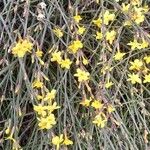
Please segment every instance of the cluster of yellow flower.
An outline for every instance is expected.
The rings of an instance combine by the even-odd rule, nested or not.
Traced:
[[[109,10],[106,10],[104,14],[103,15],[102,17],[101,13],[98,18],[99,19],[95,19],[92,21],[95,26],[98,27],[99,30],[101,30],[102,25],[109,25],[109,23],[115,19],[115,15],[114,13],[110,13]],[[115,39],[116,35],[116,32],[113,30],[109,31],[106,31],[106,33],[102,33],[101,31],[96,31],[96,36],[95,34],[96,40],[102,40],[104,36],[102,35],[106,35],[106,41],[108,41],[110,45],[111,44],[112,44]]]
[[[60,145],[67,145],[65,146],[70,145],[74,144],[73,143],[73,141],[68,138],[66,134],[63,136],[63,134],[58,135],[60,136],[55,136],[52,138],[52,142],[55,146],[56,144],[56,150],[58,150],[60,147]]]
[[[132,26],[134,21],[137,25],[140,25],[145,19],[145,15],[148,11],[149,10],[148,6],[144,4],[144,7],[141,0],[130,0],[130,2],[128,3],[122,3],[122,5],[121,9],[126,18],[125,21],[124,25]],[[137,59],[136,58],[135,62],[130,62],[132,66],[128,69],[130,70],[137,71],[139,72],[136,74],[135,73],[129,74],[129,78],[128,81],[131,81],[132,84],[138,83],[142,83],[141,76],[142,78],[142,72],[144,75],[144,79],[143,83],[145,83],[149,82],[149,78],[150,76],[149,74],[145,74],[149,72],[149,69],[147,68],[145,63]],[[102,25],[106,25],[105,26],[109,25],[112,20],[113,22],[115,18],[115,14],[114,13],[110,13],[110,11],[106,10],[103,14],[103,15],[100,14],[98,18],[98,19],[93,20],[94,25],[100,29],[101,29]],[[131,50],[141,50],[149,47],[149,44],[146,39],[142,37],[143,38],[134,38],[134,40],[129,42],[127,45],[131,46]],[[109,32],[110,31],[105,31],[103,28],[103,33],[100,31],[96,31],[96,36],[95,34],[96,40],[101,40],[106,37],[106,42],[107,40],[109,44],[113,44],[113,42],[115,39],[116,35],[116,31],[113,30]],[[118,61],[122,60],[126,53],[122,52],[118,49],[113,58],[114,58],[114,60]],[[108,78],[108,82],[105,85],[106,88],[108,88],[112,86],[113,84]],[[148,61],[148,56],[147,55],[144,59],[147,63]]]
[[[127,45],[131,46],[131,50],[139,50],[143,49],[148,48],[149,44],[145,39],[144,40],[143,38],[141,42],[136,41],[138,40],[136,39],[135,38],[133,42],[129,42]]]
[[[89,106],[93,107],[96,111],[95,111],[97,115],[95,117],[93,121],[93,123],[97,125],[99,127],[104,128],[106,125],[111,113],[115,111],[115,110],[114,106],[110,104],[106,105],[104,103],[103,104],[101,100],[98,100],[90,98],[91,99],[85,99],[80,102],[80,104],[86,107],[90,107]],[[116,124],[116,121],[115,122]]]
[[[81,35],[85,32],[86,28],[82,25],[83,26],[79,25],[79,23],[82,19],[83,18],[79,15],[75,15],[73,18],[77,27],[77,34],[80,35]]]
[[[92,98],[88,99],[84,99],[84,100],[80,102],[80,104],[86,107],[88,107],[90,106],[95,109],[96,114],[97,114],[94,119],[93,122],[95,124],[99,127],[103,128],[107,123],[109,117],[112,112],[116,110],[115,109],[112,105],[105,106],[100,100],[95,100]],[[90,79],[90,73],[87,71],[85,71],[85,67],[84,65],[88,64],[88,62],[82,55],[83,60],[81,64],[79,65],[82,67],[77,68],[76,73],[73,75],[78,78],[78,82],[84,86],[85,85],[90,93],[90,94],[93,98],[93,94],[91,93],[91,89],[88,84],[88,82]],[[102,25],[102,23],[106,25],[109,25],[109,22],[113,21],[115,18],[115,14],[113,13],[111,13],[107,10],[104,14],[104,16],[99,17],[99,18],[92,21],[94,25],[100,29]],[[80,40],[76,40],[71,43],[68,48],[70,53],[76,54],[78,55],[82,54],[82,50],[81,53],[77,53],[83,48],[83,45],[81,41]],[[112,44],[115,39],[116,35],[116,32],[113,30],[111,30],[106,32],[106,41],[110,42],[108,43],[111,44]],[[96,31],[96,35],[95,35],[97,40],[101,40],[103,37],[103,36],[102,32]],[[79,15],[75,15],[77,16],[74,16],[75,23],[78,24],[82,19],[83,18]],[[109,88],[113,83],[108,81],[106,85],[107,88]],[[77,32],[77,36],[79,34],[79,29]],[[85,28],[83,28],[83,31],[85,31]],[[83,96],[85,94],[84,92]],[[109,115],[107,114],[108,112],[109,114]],[[97,113],[98,111],[98,115]]]
[[[109,25],[109,22],[114,20],[115,19],[115,15],[113,12],[112,14],[108,11],[110,10],[106,10],[104,14],[103,15],[102,17],[101,13],[98,18],[99,19],[95,19],[92,21],[94,24],[95,25],[99,28],[101,28],[101,26],[102,24],[107,25]]]
[[[57,40],[63,42],[63,46],[66,46],[65,50],[58,50],[61,46],[55,50],[50,50],[50,61],[53,63],[57,63],[60,68],[73,71],[73,77],[79,82],[76,82],[81,93],[83,100],[79,103],[87,109],[92,110],[91,113],[93,118],[91,118],[93,125],[102,128],[109,126],[109,121],[112,125],[114,123],[120,126],[120,123],[113,118],[117,107],[112,103],[106,102],[94,94],[98,91],[90,87],[94,87],[95,83],[94,78],[92,84],[92,77],[94,76],[89,70],[94,70],[93,63],[100,63],[100,68],[97,64],[96,69],[100,69],[100,78],[98,79],[101,87],[107,90],[113,86],[115,89],[116,85],[115,82],[111,82],[116,80],[117,84],[119,76],[114,77],[115,67],[127,61],[123,61],[129,59],[129,64],[127,64],[128,71],[127,76],[129,76],[125,80],[134,85],[139,84],[147,85],[150,81],[150,56],[146,51],[149,47],[149,39],[148,32],[145,36],[146,31],[141,28],[138,32],[138,27],[145,23],[148,6],[143,4],[141,0],[129,0],[129,3],[125,2],[120,5],[120,10],[118,5],[115,10],[110,7],[107,9],[105,5],[103,11],[100,10],[100,12],[97,17],[90,19],[90,33],[84,23],[84,19],[78,14],[72,17],[68,24],[70,28],[68,36],[70,40],[65,43],[64,39],[67,32],[63,32],[64,28],[56,26],[52,30]],[[53,112],[60,108],[55,100],[56,94],[56,90],[54,89],[48,90],[44,84],[41,77],[36,77],[32,84],[33,90],[36,101],[33,107],[35,113],[36,113],[39,130],[48,130],[56,125],[56,114]],[[35,58],[38,63],[45,66],[42,59],[43,55],[43,51],[37,47],[37,49],[34,53],[33,44],[28,38],[21,39],[12,47],[12,54],[19,58],[23,58],[27,53],[31,53],[32,63],[33,63]],[[66,132],[57,136],[52,135],[51,143],[55,146],[57,150],[63,147],[73,144],[73,141],[68,138]],[[92,34],[89,38],[94,36],[94,46],[88,52],[88,47],[85,40],[86,32]],[[13,138],[13,131],[9,132],[9,127],[6,131],[9,140],[13,141],[14,145],[20,149],[19,142]],[[131,39],[125,39],[123,35],[126,29],[130,30],[129,32]],[[120,15],[123,18],[123,23],[121,27]],[[97,57],[95,62],[94,58],[96,53]],[[99,6],[100,0],[96,0],[98,4]],[[144,51],[144,55],[138,56]],[[95,45],[98,45],[94,52]],[[92,57],[88,56],[92,54]],[[89,40],[88,42],[92,45]]]
[[[62,52],[58,51],[56,51],[52,53],[51,63],[52,62],[56,62],[62,67],[60,68],[70,69],[70,67],[72,63],[72,61],[68,58],[63,59],[61,55],[62,55]]]
[[[13,53],[16,57],[23,58],[24,56],[28,51],[30,54],[33,47],[33,45],[28,38],[26,39],[19,39],[19,40],[12,49],[12,55]]]
[[[86,107],[91,107],[95,110],[94,113],[96,114],[93,120],[93,123],[102,128],[106,126],[109,118],[112,117],[111,113],[115,111],[115,107],[111,104],[106,104],[102,102],[104,101],[94,99],[91,89],[89,85],[91,77],[90,72],[87,71],[87,65],[90,61],[86,57],[83,50],[85,46],[82,36],[87,31],[84,25],[80,23],[84,19],[77,13],[72,19],[71,32],[72,30],[72,39],[67,46],[66,50],[62,51],[56,50],[51,53],[51,62],[56,62],[63,69],[70,69],[73,64],[74,58],[76,61],[76,73],[74,73],[74,77],[77,77],[79,84],[79,88],[82,87],[82,95],[86,95],[93,97],[89,99],[85,98],[80,104]],[[97,42],[101,41],[103,42],[102,47],[104,46],[105,49],[114,49],[114,54],[113,58],[115,61],[119,61],[123,59],[127,54],[127,48],[132,50],[131,53],[135,50],[142,50],[148,48],[149,44],[146,38],[139,34],[126,44],[126,47],[120,50],[118,45],[120,44],[117,40],[117,31],[115,30],[115,26],[111,26],[115,21],[118,16],[114,11],[108,10],[104,10],[104,12],[101,12],[97,18],[92,20],[92,26],[96,29],[94,32],[94,36]],[[54,114],[54,110],[61,108],[54,101],[56,93],[55,88],[50,91],[47,90],[44,84],[40,79],[36,79],[32,84],[32,88],[34,89],[37,100],[38,100],[36,105],[34,105],[34,110],[37,114],[38,125],[40,129],[51,129],[56,123],[56,119]],[[139,25],[145,20],[145,15],[148,10],[147,6],[142,7],[142,4],[140,0],[130,0],[130,4],[122,3],[121,9],[125,17],[125,21],[124,25],[134,25],[133,22]],[[133,84],[138,83],[142,83],[142,78],[144,78],[143,83],[150,83],[150,70],[147,65],[150,64],[150,56],[146,56],[142,59],[136,59],[131,62],[129,69],[130,71],[128,80]],[[12,49],[12,53],[16,56],[20,58],[24,57],[27,52],[31,53],[33,46],[29,39],[20,39]],[[61,134],[60,136],[55,136],[52,138],[52,142],[58,150],[61,145],[70,145],[74,143],[66,137],[66,133],[65,135]],[[110,65],[103,63],[104,67],[101,69],[101,74],[104,76],[114,68]],[[54,27],[53,32],[59,39],[63,38],[64,34],[60,27]],[[44,63],[41,58],[42,58],[43,54],[42,50],[38,49],[36,50],[35,55],[42,66]],[[105,77],[105,88],[107,89],[111,87],[114,83],[110,81],[109,76],[107,80]],[[112,121],[117,122],[113,118]],[[88,88],[86,91],[84,87]],[[97,4],[99,1],[97,0]]]
[[[60,108],[60,106],[57,106],[57,103],[52,101],[55,99],[56,91],[57,90],[53,89],[50,91],[45,92],[45,94],[41,95],[40,94],[36,94],[37,99],[38,101],[38,105],[34,105],[34,111],[37,112],[38,125],[40,129],[51,129],[56,123],[55,114],[54,116],[53,111]],[[40,91],[38,90],[44,87],[43,81],[42,83],[39,79],[38,79],[37,79],[33,82],[32,86],[34,89]]]
[[[134,1],[136,0],[130,0],[130,3],[122,3],[122,9],[123,13],[129,17],[130,18],[127,18],[124,24],[124,25],[128,25],[128,26],[132,25],[132,21],[139,25],[140,24],[145,20],[145,15],[148,11],[148,7],[146,4],[143,8],[142,6],[142,2],[143,1],[139,0]]]
[[[65,58],[63,61],[62,54],[64,54],[60,51],[55,51],[50,55],[52,55],[51,60],[52,62],[56,62],[62,67],[60,68],[70,69],[71,63],[72,65],[72,61],[68,58]],[[77,40],[73,40],[69,46],[68,47],[68,52],[73,54],[77,54],[78,51],[83,48],[83,44],[78,38]],[[78,68],[77,71],[77,73],[73,76],[78,77],[78,81],[81,82],[89,80],[89,76],[90,76],[89,72],[82,70],[84,69]],[[84,26],[80,26],[79,24],[82,19],[83,18],[79,15],[75,15],[73,18],[75,22],[76,27],[77,25],[77,30],[76,34],[78,35],[82,35],[85,31],[85,27]],[[63,33],[59,30],[61,29],[55,29],[54,32],[55,33],[58,37],[62,37]],[[88,60],[82,55],[81,56],[83,65],[87,65],[88,64]],[[62,35],[60,36],[57,35]]]
[[[54,115],[53,111],[60,108],[60,106],[58,106],[56,102],[53,102],[55,98],[56,94],[56,90],[54,89],[50,90],[52,91],[47,91],[47,89],[44,95],[37,94],[37,92],[42,93],[45,88],[44,87],[44,83],[38,79],[35,79],[33,83],[32,84],[32,88],[35,89],[36,92],[35,92],[38,104],[39,105],[34,105],[34,110],[37,114],[38,125],[40,129],[47,129],[47,130],[52,128],[56,123],[55,115]],[[61,145],[68,146],[73,144],[73,141],[69,139],[65,132],[64,137],[62,133],[60,136],[53,136],[51,143],[55,145],[57,150],[59,149]],[[15,139],[12,138],[12,134],[10,135],[8,139],[13,140],[14,144],[16,142]],[[6,132],[8,132],[7,130]]]
[[[81,26],[80,27],[79,23],[82,19],[80,15],[77,15],[73,17],[74,20],[77,27],[77,33],[78,35],[82,35],[85,31],[86,29],[83,25]],[[59,38],[63,37],[63,33],[61,29],[59,28],[61,27],[55,27],[53,30],[54,34]],[[76,47],[76,44],[81,41],[77,41],[75,42],[74,40],[73,44],[71,44],[70,46],[71,50],[73,47],[73,45]],[[72,45],[72,48],[71,46]],[[73,52],[74,54],[74,51]]]
[[[111,44],[112,44],[115,39],[116,35],[116,32],[113,30],[109,31],[107,31],[106,34],[106,41],[110,42],[108,43]],[[97,31],[95,37],[96,35],[96,40],[101,40],[103,38],[103,34],[101,32]]]
[[[145,56],[143,60],[137,59],[136,59],[132,62],[130,62],[131,66],[130,65],[129,70],[135,71],[133,73],[128,75],[129,77],[128,81],[131,81],[132,84],[138,83],[142,83],[142,77],[144,76],[143,84],[144,83],[150,83],[150,68],[149,70],[148,65],[150,62],[150,56]]]

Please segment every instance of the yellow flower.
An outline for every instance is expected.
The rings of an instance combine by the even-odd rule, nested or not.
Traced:
[[[79,15],[76,15],[73,17],[76,23],[79,23],[82,19],[83,18]]]
[[[63,32],[60,30],[62,29],[56,28],[54,29],[53,30],[54,34],[59,38],[61,38],[63,36]]]
[[[97,31],[96,34],[96,38],[97,40],[101,40],[103,36],[102,33]]]
[[[43,82],[42,82],[38,79],[37,79],[32,83],[32,87],[35,88],[42,88],[43,86]]]
[[[82,61],[84,65],[90,64],[89,63],[89,61],[84,57],[82,57],[83,60]]]
[[[96,109],[102,109],[103,105],[99,100],[94,100],[91,105],[93,107]]]
[[[45,106],[49,114],[50,113],[51,113],[55,110],[60,108],[61,107],[56,105],[58,104],[55,102],[51,105]]]
[[[36,56],[40,58],[42,57],[43,53],[39,48],[36,52]]]
[[[24,41],[23,39],[21,43],[24,48],[24,50],[29,51],[27,52],[31,52],[31,51],[33,47],[33,43],[30,42],[29,39],[25,39]]]
[[[110,81],[107,81],[106,85],[105,83],[105,86],[107,89],[111,87],[113,84],[114,83]]]
[[[51,92],[48,92],[43,100],[46,101],[51,101],[55,98],[56,94],[56,90],[54,89],[52,89]]]
[[[39,114],[37,115],[42,115],[43,117],[46,116],[46,107],[41,105],[40,103],[38,106],[36,105],[33,106],[34,111],[35,111]]]
[[[80,104],[86,107],[90,106],[91,99],[85,99],[81,101]]]
[[[143,49],[148,47],[149,45],[149,43],[143,39],[142,38],[142,43],[140,43],[141,48]]]
[[[62,59],[61,56],[62,53],[60,51],[56,52],[58,51],[54,52],[53,51],[51,60],[52,62],[57,61],[59,63],[60,63]]]
[[[60,66],[61,64],[61,68],[71,69],[70,68],[70,67],[72,63],[73,62],[69,60],[71,59],[66,58],[66,59],[61,61]]]
[[[106,33],[106,39],[111,45],[115,39],[116,35],[116,33],[113,29],[112,31],[109,32],[108,30]]]
[[[135,21],[135,23],[139,24],[143,22],[145,18],[145,14],[144,14],[146,10],[147,12],[147,9],[145,9],[142,7],[140,7],[134,6],[132,13],[131,12],[130,16],[133,21]]]
[[[44,117],[38,118],[39,122],[38,126],[39,126],[40,129],[50,129],[54,126],[53,125],[57,124],[56,123],[54,114],[49,114],[45,119]]]
[[[78,26],[77,34],[80,35],[81,35],[85,32],[86,28],[82,26],[83,27]]]
[[[96,25],[99,29],[101,27],[102,23],[102,19],[98,18],[98,19],[92,21],[94,25]]]
[[[143,21],[144,23],[145,17],[145,16],[141,14],[137,14],[136,17],[135,22],[138,24],[142,23]],[[137,16],[138,16],[138,17],[137,18]]]
[[[142,7],[143,13],[147,13],[149,11],[149,7],[150,6],[146,5]]]
[[[111,113],[115,111],[115,109],[112,105],[108,105],[107,109],[108,113]]]
[[[81,41],[80,40],[76,40],[72,42],[71,45],[68,46],[69,49],[71,53],[76,53],[79,49],[83,48],[83,45]]]
[[[54,136],[52,139],[52,144],[56,145],[56,150],[59,150],[60,146],[62,143],[64,139],[63,138],[63,134],[59,135],[61,136]]]
[[[127,45],[131,46],[131,50],[140,49],[141,49],[141,47],[140,42],[139,44],[135,38],[133,42],[130,41]]]
[[[148,65],[150,62],[150,56],[145,56],[144,59]]]
[[[27,39],[22,40],[21,38],[12,49],[12,54],[20,58],[23,58],[26,53],[29,52],[31,53],[32,47],[33,49],[33,44]]]
[[[143,82],[144,83],[150,83],[150,74],[146,75],[145,76],[144,78],[145,78]]]
[[[138,71],[142,68],[143,64],[143,62],[141,60],[137,59],[135,59],[134,62],[130,62],[131,64],[131,68],[130,66],[129,70],[138,70]]]
[[[126,81],[131,81],[132,84],[138,83],[142,83],[142,82],[138,74],[136,74],[133,73],[128,75],[129,77],[130,78]]]
[[[63,143],[65,145],[72,145],[73,143],[73,141],[69,140],[67,136],[65,136]]]
[[[123,53],[119,51],[114,55],[114,60],[122,60],[124,55],[127,53]]]
[[[144,15],[140,14],[136,14],[136,17],[135,22],[138,24],[142,23],[144,21],[145,17]]]
[[[78,68],[77,71],[77,73],[73,75],[76,77],[78,77],[78,81],[81,82],[89,80],[89,76],[90,76],[89,72],[84,71]]]
[[[126,13],[129,11],[130,5],[131,4],[128,4],[122,3],[122,11]]]
[[[93,121],[93,123],[97,125],[99,127],[104,128],[106,126],[107,120],[106,115],[103,113],[98,113],[100,114],[96,115]]]
[[[104,19],[104,24],[107,25],[109,24],[109,21],[113,21],[115,17],[115,14],[113,12],[112,14],[107,10],[106,10],[103,17]]]

